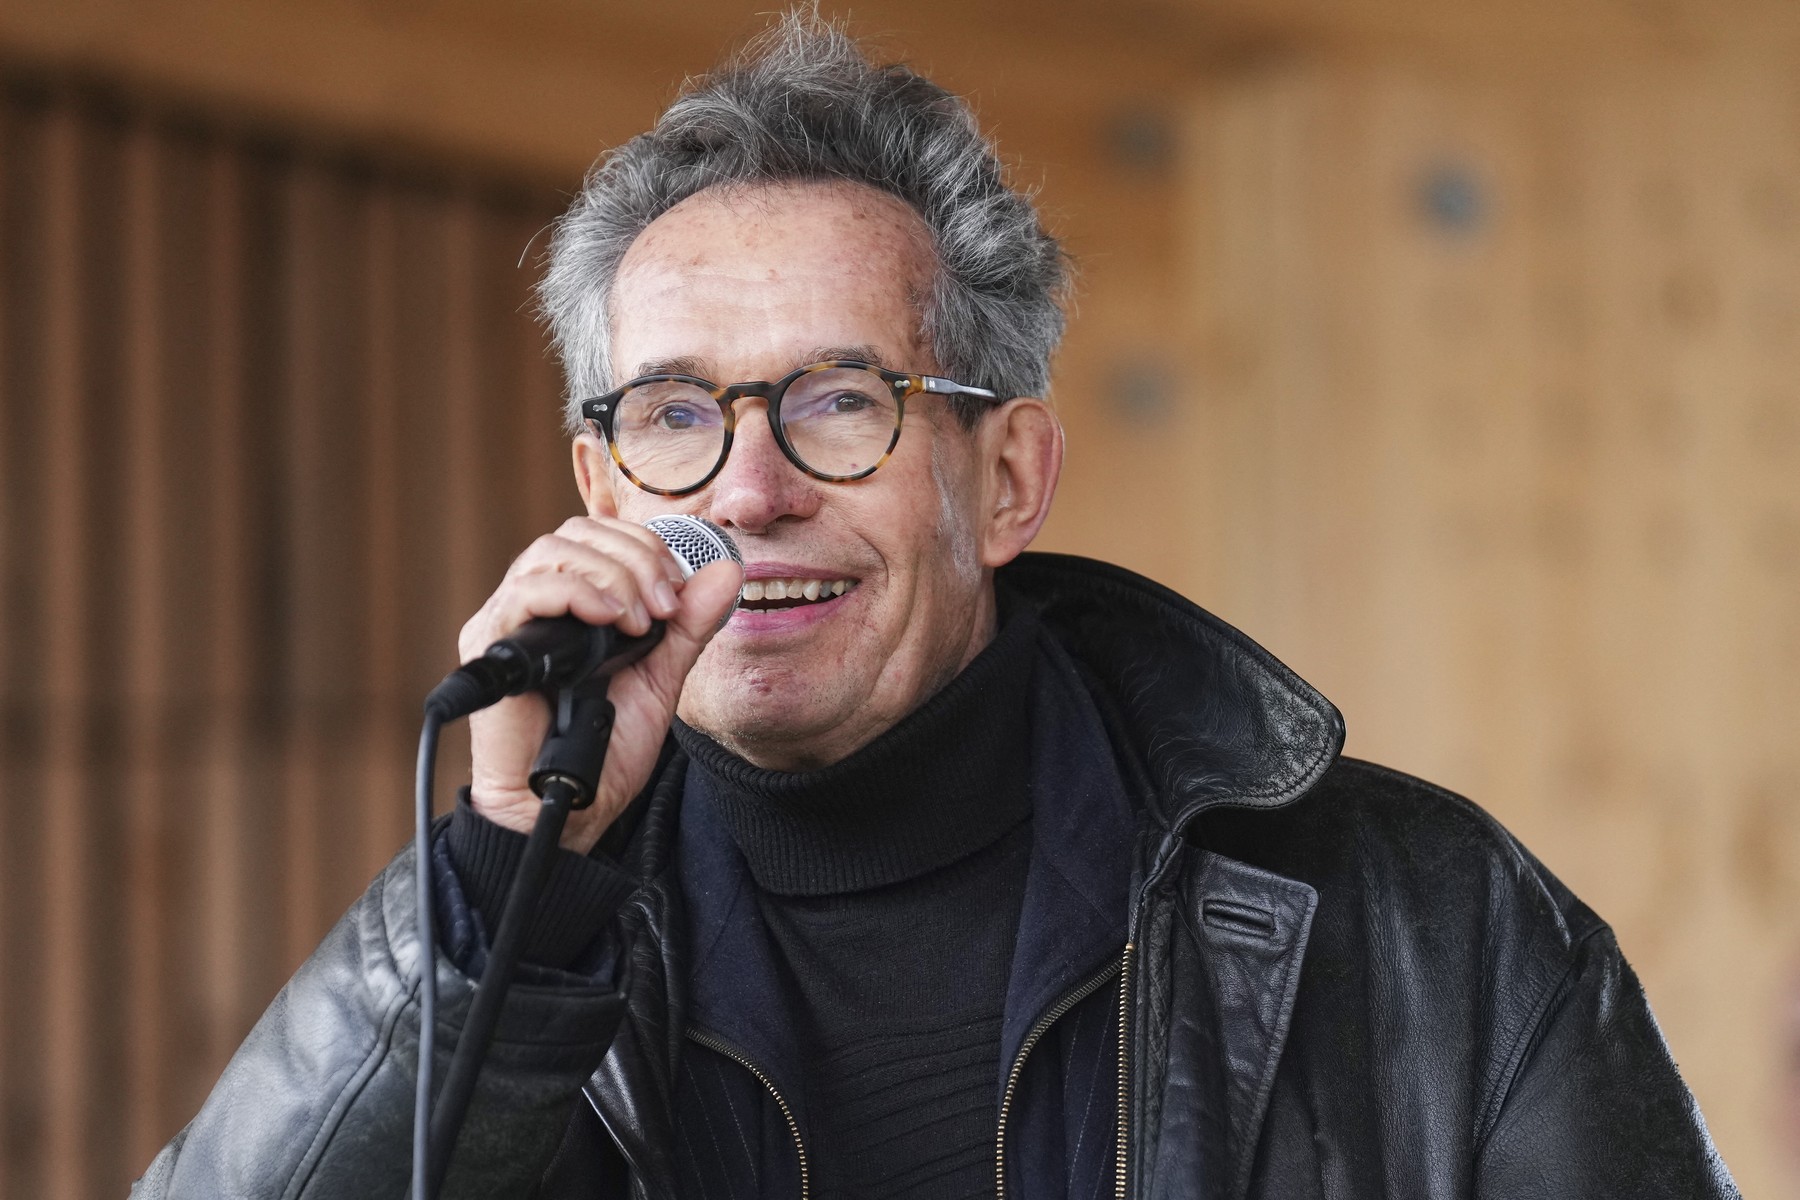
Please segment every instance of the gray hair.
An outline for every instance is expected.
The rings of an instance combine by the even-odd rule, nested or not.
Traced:
[[[933,239],[937,263],[929,294],[919,299],[920,335],[945,372],[958,381],[1010,397],[1047,395],[1051,358],[1063,334],[1069,268],[1058,241],[1044,230],[1029,196],[1009,185],[1005,169],[965,101],[902,65],[874,66],[851,36],[807,9],[792,10],[717,71],[689,83],[651,129],[606,154],[589,173],[580,194],[556,224],[538,300],[567,374],[566,418],[572,433],[582,430],[578,401],[617,386],[610,356],[612,288],[631,242],[654,220],[683,200],[708,188],[810,180],[858,182],[896,196],[920,214]],[[951,403],[965,426],[972,426],[986,406],[958,396]]]

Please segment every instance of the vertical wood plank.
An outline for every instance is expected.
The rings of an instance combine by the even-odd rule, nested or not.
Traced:
[[[321,672],[327,667],[318,657],[327,651],[318,622],[321,589],[331,585],[309,569],[320,559],[314,547],[325,474],[320,319],[323,302],[322,181],[310,164],[294,164],[279,183],[286,270],[283,282],[284,368],[276,427],[280,429],[280,481],[286,606],[281,634],[285,683],[279,751],[285,798],[279,813],[285,889],[281,954],[289,970],[304,959],[317,939],[324,838],[320,808],[324,749],[320,736]]]
[[[173,953],[161,936],[171,899],[162,832],[166,811],[163,717],[169,696],[165,565],[175,531],[171,525],[166,486],[166,431],[170,420],[163,388],[163,349],[160,185],[162,148],[152,130],[140,125],[129,133],[124,156],[125,247],[124,274],[125,384],[122,413],[126,588],[116,613],[126,632],[122,675],[124,763],[126,939],[124,976],[132,1002],[125,1008],[125,1102],[123,1146],[131,1163],[147,1163],[162,1139],[157,1109],[166,1089],[166,1045],[170,1025],[161,973]]]
[[[443,357],[442,390],[435,423],[442,436],[441,466],[447,486],[443,492],[437,536],[444,555],[443,590],[436,605],[438,645],[425,647],[441,668],[454,660],[457,632],[485,595],[481,550],[494,481],[484,472],[478,345],[475,327],[475,215],[464,191],[449,188],[436,196],[432,205],[433,257],[442,265],[444,293],[437,334]],[[437,811],[445,811],[455,786],[467,778],[467,736],[448,737],[438,778]]]
[[[438,411],[438,425],[443,437],[443,468],[450,483],[442,512],[443,542],[447,556],[446,629],[453,629],[477,607],[484,595],[482,561],[493,482],[484,469],[479,353],[482,343],[475,317],[476,239],[477,216],[467,194],[454,190],[441,198],[437,214],[440,254],[445,269],[445,300],[442,330],[445,364],[443,403]]]
[[[365,651],[361,683],[369,722],[362,739],[360,858],[365,874],[372,874],[401,846],[410,827],[410,795],[404,757],[394,750],[406,744],[406,718],[412,712],[399,691],[403,659],[400,649],[410,626],[401,604],[406,538],[402,462],[408,439],[400,404],[398,201],[390,182],[378,176],[369,186],[362,278],[367,313],[365,371],[359,430],[365,442],[359,506],[365,525],[362,543],[365,560],[361,610]]]
[[[458,474],[452,463],[459,461],[451,446],[458,435],[453,400],[455,350],[450,343],[449,299],[451,267],[445,257],[451,242],[442,188],[409,181],[398,192],[399,403],[409,448],[398,477],[399,501],[404,507],[407,532],[400,594],[408,622],[401,669],[395,684],[404,700],[413,738],[417,734],[416,700],[455,663],[456,633],[468,615],[457,602],[451,551],[446,541],[469,501],[464,491],[481,485]],[[466,737],[445,737],[437,775],[440,799],[466,775]]]
[[[13,410],[19,390],[13,348],[17,337],[14,308],[16,264],[8,233],[17,228],[18,216],[14,184],[18,118],[12,96],[0,91],[0,629],[6,637],[21,637],[24,616],[11,605],[16,547],[13,529],[24,520],[16,499],[15,464],[19,449]],[[10,664],[0,651],[0,821],[9,831],[0,838],[0,960],[15,963],[7,978],[0,979],[0,1161],[15,1162],[15,1090],[20,1088],[13,1033],[28,1016],[16,1007],[12,978],[20,966],[12,956],[21,936],[22,911],[14,899],[14,808],[19,805],[24,783]],[[0,1165],[0,1197],[10,1194],[16,1183],[8,1166]]]
[[[8,529],[0,581],[5,589],[10,636],[0,642],[0,686],[5,696],[6,791],[0,793],[6,832],[0,839],[0,889],[6,890],[9,921],[0,930],[7,969],[0,977],[9,1019],[0,1029],[6,1047],[0,1183],[10,1195],[42,1195],[47,1111],[41,1081],[45,1063],[42,1016],[49,998],[43,988],[45,914],[43,706],[36,698],[35,679],[42,668],[44,611],[40,546],[45,535],[42,490],[44,405],[31,400],[44,395],[44,276],[47,271],[43,104],[10,95],[4,109],[8,155],[0,161],[0,249],[0,289],[6,297],[4,396],[0,403],[9,445],[0,478]]]
[[[156,1034],[162,1088],[148,1117],[153,1150],[174,1134],[204,1099],[212,1081],[207,1054],[210,1007],[203,952],[206,752],[212,627],[207,531],[212,487],[205,451],[211,432],[206,405],[210,358],[208,323],[207,143],[192,128],[158,127],[158,305],[160,312],[159,389],[164,420],[157,459],[165,525],[157,539],[163,620],[160,634],[164,684],[156,724],[161,772],[155,845],[131,851],[154,854],[165,890],[156,907],[156,936],[165,953],[157,975],[166,1023]],[[146,1159],[125,1164],[131,1173],[141,1172]]]
[[[0,480],[14,471],[13,393],[13,291],[9,269],[14,263],[9,238],[16,200],[13,193],[14,118],[13,97],[0,91]],[[4,660],[0,660],[0,820],[10,832],[21,784],[13,722],[13,682]],[[13,525],[20,516],[13,502],[13,489],[0,481],[0,626],[6,637],[18,637],[20,613],[13,613],[11,579],[13,560]],[[0,1033],[0,1160],[13,1158],[13,1091],[14,1086],[13,1037]],[[4,849],[0,849],[0,960],[16,947],[18,910],[13,900],[14,883]],[[0,980],[0,1031],[13,1030],[13,988]],[[9,1195],[9,1170],[0,1167],[0,1196]]]
[[[494,402],[511,432],[514,453],[499,470],[500,483],[519,498],[510,508],[513,518],[507,562],[541,534],[552,532],[563,520],[582,511],[573,482],[568,443],[561,431],[562,378],[545,331],[536,319],[531,283],[541,267],[535,256],[550,235],[540,212],[510,217],[500,225],[499,263],[513,284],[502,292],[509,300],[497,321],[505,335],[496,339],[504,391]]]
[[[258,802],[248,771],[251,703],[249,603],[245,572],[250,559],[247,492],[251,484],[241,449],[248,435],[239,386],[246,373],[242,299],[244,293],[243,164],[235,146],[215,141],[205,163],[207,371],[195,398],[207,408],[209,437],[199,450],[212,486],[205,525],[210,648],[205,664],[209,708],[204,724],[203,760],[201,922],[207,1058],[223,1065],[250,1026],[257,1005],[244,967],[251,933],[246,918],[252,869],[246,853],[248,821],[274,819]]]
[[[43,680],[45,771],[41,796],[45,814],[45,888],[43,1006],[44,1073],[40,1081],[46,1109],[44,1194],[54,1200],[78,1200],[96,1194],[92,1148],[85,1143],[98,1065],[90,1054],[96,985],[90,952],[96,916],[92,903],[93,822],[102,799],[91,793],[83,765],[92,748],[87,743],[84,637],[92,604],[86,567],[87,442],[82,391],[82,251],[80,230],[82,130],[77,114],[59,105],[46,117],[44,173],[45,217],[45,437],[43,449],[43,608],[54,617],[44,631]]]

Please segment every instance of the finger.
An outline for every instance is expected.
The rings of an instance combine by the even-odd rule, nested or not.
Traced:
[[[569,540],[625,565],[638,580],[642,595],[654,615],[667,619],[677,611],[677,593],[682,585],[682,567],[671,550],[657,535],[641,526],[619,521],[597,521],[591,518],[576,518],[567,522],[560,533]]]
[[[587,528],[576,528],[572,521],[556,533],[541,536],[514,561],[508,572],[509,576],[568,569],[573,565],[585,565],[603,562],[628,571],[642,582],[642,589],[647,595],[657,580],[680,581],[681,567],[665,545],[651,534],[653,545],[647,545],[622,529],[597,528],[583,518]]]
[[[667,634],[651,654],[626,672],[657,698],[657,702],[672,711],[685,680],[708,642],[719,630],[741,584],[742,571],[735,562],[721,560],[708,565],[687,581],[680,612],[667,623]]]
[[[718,632],[722,621],[734,605],[742,585],[743,571],[737,563],[728,559],[721,559],[707,565],[689,579],[681,595],[681,607],[670,623],[685,637],[702,646]]]
[[[644,524],[631,521],[613,520],[595,522],[602,527],[633,539],[647,548],[655,559],[666,566],[670,580],[678,586],[686,579],[686,568],[664,538]]]
[[[658,617],[672,616],[676,607],[674,591],[653,566],[634,550],[621,548],[630,543],[599,548],[558,535],[546,535],[538,540],[510,569],[508,579],[514,581],[540,576],[571,575],[585,577],[597,587],[621,600],[626,610],[641,610]],[[627,561],[627,555],[637,555],[638,562]]]
[[[683,579],[682,567],[664,540],[645,525],[616,518],[594,518],[582,516],[568,519],[558,531],[561,535],[598,546],[624,545],[628,547],[640,547],[650,559],[658,564],[673,582]],[[627,547],[625,553],[635,553]]]
[[[619,589],[603,589],[578,573],[546,573],[526,576],[512,581],[497,592],[478,619],[465,628],[460,647],[466,661],[485,652],[492,643],[510,635],[531,619],[569,615],[593,625],[615,625],[634,635],[647,632],[651,619],[633,595],[621,595]]]

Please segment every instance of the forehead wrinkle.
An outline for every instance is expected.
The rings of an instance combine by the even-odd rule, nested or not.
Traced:
[[[856,181],[823,179],[770,181],[706,188],[689,196],[651,221],[627,248],[614,276],[616,280],[660,258],[692,276],[736,276],[731,269],[709,260],[707,253],[668,245],[671,231],[684,227],[710,235],[727,234],[753,247],[781,240],[790,212],[784,201],[791,197],[834,196],[848,202],[829,219],[844,241],[830,250],[815,246],[816,264],[826,270],[864,256],[869,242],[889,240],[889,249],[903,260],[909,291],[928,289],[939,265],[936,240],[923,215],[906,201],[882,189]]]
[[[806,289],[808,273],[837,276],[849,265],[888,277],[907,315],[905,327],[882,333],[883,352],[860,342],[858,328],[843,329],[857,344],[817,346],[807,355],[784,360],[780,343],[755,356],[774,378],[808,362],[850,357],[889,369],[937,371],[924,321],[924,303],[937,273],[936,247],[922,217],[903,201],[868,185],[835,181],[799,181],[740,189],[704,189],[652,221],[628,247],[610,283],[607,325],[614,340],[623,330],[624,304],[632,300],[680,304],[691,287],[702,304],[723,285],[745,311],[733,315],[754,322],[758,305],[780,304],[765,294],[764,284]],[[784,201],[797,194],[810,214],[819,207],[812,198],[835,193],[841,203],[815,215],[827,225],[826,233],[808,241],[807,248],[773,260],[767,253],[786,232]],[[647,356],[626,379],[656,373],[685,374],[722,383],[721,363],[740,358],[735,350],[716,362],[710,353],[686,353],[682,343],[658,339],[669,354]]]

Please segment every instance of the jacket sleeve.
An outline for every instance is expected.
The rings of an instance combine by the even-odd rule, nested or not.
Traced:
[[[1601,926],[1575,947],[1575,959],[1541,1015],[1478,1157],[1476,1195],[1484,1200],[1742,1200],[1715,1147],[1694,1098],[1681,1078],[1635,974],[1624,959],[1610,930]]]
[[[196,1118],[159,1154],[131,1194],[141,1200],[179,1200],[225,1196],[258,1198],[373,1197],[389,1200],[405,1195],[411,1173],[411,1127],[418,1046],[417,943],[411,847],[388,866],[278,995],[231,1061]],[[444,1196],[530,1196],[565,1133],[580,1087],[598,1068],[623,1012],[623,998],[610,987],[514,985],[510,992],[444,1187]],[[437,962],[438,1012],[436,1069],[441,1080],[473,993],[473,983],[440,953]]]

